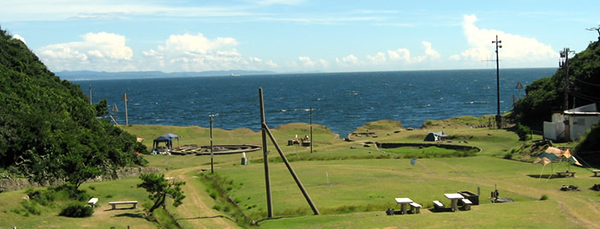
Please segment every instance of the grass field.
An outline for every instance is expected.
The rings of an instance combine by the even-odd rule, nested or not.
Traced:
[[[377,131],[377,138],[358,138],[351,142],[342,141],[324,126],[314,126],[313,153],[307,147],[287,146],[287,140],[294,137],[308,135],[308,125],[301,123],[288,124],[272,130],[286,156],[322,215],[315,216],[272,144],[268,145],[274,217],[267,219],[264,166],[262,150],[246,154],[250,159],[250,165],[240,165],[240,155],[219,155],[214,158],[214,175],[223,179],[222,185],[231,202],[235,202],[251,220],[256,220],[260,228],[498,228],[516,227],[533,228],[600,228],[600,193],[588,189],[600,181],[588,169],[570,166],[570,171],[576,172],[576,178],[547,178],[553,171],[567,170],[566,164],[557,163],[544,167],[540,164],[502,159],[511,149],[520,145],[517,135],[510,131],[471,127],[484,123],[486,119],[460,118],[454,121],[430,122],[426,129],[408,130],[400,129],[395,122],[370,123],[361,130]],[[122,180],[83,184],[82,188],[92,195],[100,198],[100,206],[91,218],[75,219],[57,216],[58,208],[44,207],[41,214],[25,216],[21,204],[24,191],[0,193],[0,225],[18,225],[22,228],[108,228],[113,225],[122,228],[133,224],[137,228],[154,228],[158,226],[142,218],[142,205],[137,209],[109,210],[108,202],[114,200],[135,200],[148,204],[147,194],[135,185],[141,181],[135,177]],[[176,180],[186,181],[184,204],[176,208],[169,205],[168,210],[183,228],[232,228],[239,227],[219,198],[198,178],[210,172],[210,156],[181,156],[147,155],[150,165],[167,169],[166,175]],[[421,142],[428,132],[442,130],[455,138],[450,144],[474,145],[482,149],[476,156],[456,158],[419,158],[413,166],[411,160],[394,157],[398,155],[448,151],[437,147],[418,149],[376,149],[371,142]],[[190,144],[209,145],[208,130],[200,127],[132,126],[122,128],[145,139],[145,144],[150,147],[153,138],[168,132],[180,135],[180,145]],[[480,204],[467,211],[434,213],[428,210],[435,199],[450,204],[443,194],[466,190],[476,193],[480,190]],[[215,130],[214,144],[250,144],[261,145],[260,133],[245,129],[232,130]],[[394,200],[397,197],[407,197],[422,205],[421,214],[387,216],[384,211],[388,208],[399,209]],[[513,203],[492,204],[488,199],[496,187],[502,197],[516,199]],[[562,185],[578,185],[582,191],[563,192],[559,190]],[[544,194],[549,200],[539,200]]]

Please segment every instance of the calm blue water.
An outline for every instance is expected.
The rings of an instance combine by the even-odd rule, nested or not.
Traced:
[[[193,126],[209,127],[209,114],[216,114],[213,127],[225,129],[248,128],[256,131],[260,130],[260,112],[258,88],[263,87],[266,112],[267,124],[272,128],[283,124],[295,122],[309,122],[309,108],[313,107],[313,123],[327,125],[333,132],[343,137],[368,122],[387,119],[400,121],[404,127],[419,128],[426,119],[446,119],[451,117],[464,115],[479,116],[489,114],[496,114],[496,69],[482,70],[419,71],[340,73],[263,75],[231,77],[232,76],[209,77],[76,81],[87,95],[90,84],[93,89],[93,102],[97,103],[100,99],[107,98],[110,105],[116,104],[119,111],[113,115],[121,125],[125,123],[124,103],[121,99],[124,92],[129,96],[128,111],[130,124]],[[557,69],[506,69],[500,71],[501,109],[503,113],[512,109],[513,96],[518,97],[524,95],[524,90],[516,90],[517,82],[521,82],[524,87],[536,79],[551,76]]]

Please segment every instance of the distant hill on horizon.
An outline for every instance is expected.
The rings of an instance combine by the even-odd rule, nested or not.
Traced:
[[[247,71],[241,70],[219,71],[190,72],[179,72],[167,73],[159,71],[142,71],[120,72],[104,72],[81,70],[83,71],[66,71],[56,72],[55,74],[64,80],[76,81],[77,80],[103,80],[126,79],[134,79],[157,78],[180,77],[200,77],[223,76],[236,76],[253,75],[272,74],[276,74],[276,72],[268,71]]]

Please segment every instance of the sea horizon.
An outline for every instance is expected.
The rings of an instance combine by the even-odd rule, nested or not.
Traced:
[[[100,99],[107,98],[110,108],[117,106],[118,110],[111,113],[119,124],[125,124],[123,94],[127,93],[130,100],[128,106],[129,124],[138,124],[176,126],[209,126],[209,115],[214,115],[214,127],[229,130],[240,128],[248,128],[256,131],[260,129],[260,120],[258,96],[258,88],[263,88],[267,121],[270,126],[277,126],[288,123],[309,122],[309,109],[313,107],[313,123],[327,126],[332,132],[344,137],[366,123],[381,120],[390,120],[399,121],[404,127],[420,128],[426,119],[438,120],[467,115],[476,117],[497,113],[496,71],[488,69],[478,70],[437,70],[325,73],[302,74],[298,73],[257,75],[118,79],[104,80],[87,80],[75,81],[89,97],[89,86],[92,90],[92,102],[97,103]],[[553,75],[556,68],[536,68],[532,69],[505,69],[500,72],[501,106],[501,114],[512,109],[513,95],[516,100],[524,95],[524,91],[515,88],[519,81],[524,88],[535,80]]]

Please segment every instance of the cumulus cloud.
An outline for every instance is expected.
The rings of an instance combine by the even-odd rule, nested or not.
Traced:
[[[238,45],[236,38],[226,37],[218,37],[214,39],[210,39],[200,33],[195,35],[190,34],[176,35],[172,35],[165,41],[164,45],[159,45],[156,49],[152,49],[142,52],[148,64],[144,67],[155,70],[159,67],[161,71],[171,72],[176,71],[188,71],[192,72],[199,71],[241,69],[256,70],[272,69],[278,65],[270,61],[265,61],[257,57],[245,57],[234,47]]]
[[[478,18],[474,15],[464,15],[462,24],[463,30],[468,42],[469,48],[461,53],[450,56],[449,60],[461,60],[478,61],[490,59],[495,59],[495,46],[491,42],[497,34],[503,47],[500,50],[501,59],[514,63],[525,63],[530,65],[533,63],[545,63],[554,61],[558,58],[558,54],[552,47],[541,42],[534,38],[530,38],[508,33],[497,30],[479,28],[475,24]]]
[[[111,33],[102,32],[100,33],[88,33],[82,36],[82,41],[49,45],[39,48],[36,52],[44,63],[51,69],[56,71],[67,70],[91,70],[114,71],[127,71],[136,70],[131,61],[133,54],[132,49],[126,45],[126,37]]]
[[[320,59],[316,61],[311,60],[310,58],[305,56],[300,56],[302,57],[298,57],[299,62],[300,60],[301,65],[304,69],[302,70],[310,70],[321,69],[325,69],[329,67],[329,62],[323,59]]]

